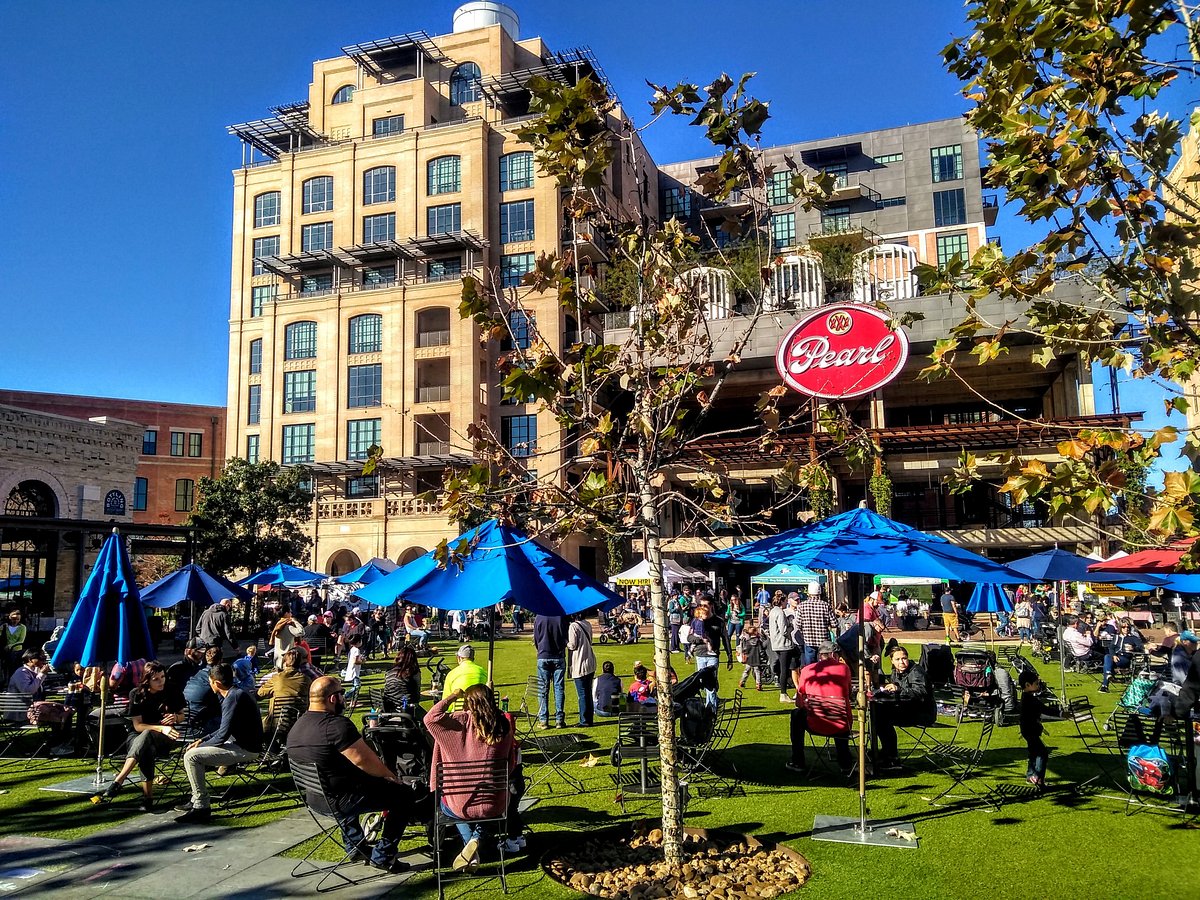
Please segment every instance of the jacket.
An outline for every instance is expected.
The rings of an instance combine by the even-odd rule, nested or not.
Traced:
[[[567,644],[567,619],[563,616],[551,616],[537,615],[534,622],[534,642],[537,653],[537,659],[563,659]]]
[[[236,649],[238,645],[234,637],[228,613],[223,604],[215,603],[203,612],[198,621],[197,637],[207,645],[221,647],[226,640],[232,648]]]
[[[596,659],[592,646],[592,630],[590,624],[584,620],[576,620],[571,623],[568,632],[567,648],[570,652],[568,674],[572,678],[581,678],[596,673]]]
[[[771,650],[777,652],[791,649],[795,646],[792,637],[792,623],[783,607],[772,607],[768,617],[769,646]]]

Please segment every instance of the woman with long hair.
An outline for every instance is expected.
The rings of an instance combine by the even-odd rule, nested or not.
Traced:
[[[441,763],[478,762],[505,760],[511,774],[517,767],[517,758],[514,725],[509,715],[498,709],[490,686],[476,684],[443,697],[425,716],[424,722],[434,741],[431,785],[436,791],[438,767]],[[469,824],[471,819],[494,818],[508,810],[511,824],[516,810],[515,797],[511,803],[501,794],[476,791],[470,794],[454,794],[442,797],[442,813],[454,820],[464,843],[463,850],[454,861],[454,868],[459,869],[476,866],[479,861],[479,849],[484,836],[482,826]],[[524,839],[512,836],[516,830],[510,827],[505,852],[516,852],[524,847]],[[461,698],[464,708],[458,712],[449,712],[450,706]]]
[[[157,759],[168,754],[180,736],[176,726],[182,725],[186,703],[182,694],[177,688],[167,686],[165,668],[155,660],[145,664],[140,685],[131,691],[128,713],[137,736],[129,746],[123,766],[107,789],[91,797],[93,803],[106,803],[114,798],[136,765],[139,769],[143,778],[141,785],[143,793],[142,808],[149,813],[153,807],[154,766]]]
[[[401,698],[407,697],[410,710],[418,707],[421,695],[421,685],[420,666],[414,648],[407,645],[401,645],[396,652],[393,668],[386,673],[384,684],[384,712],[400,712]]]

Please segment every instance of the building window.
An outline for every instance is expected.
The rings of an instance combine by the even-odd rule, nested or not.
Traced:
[[[250,342],[249,349],[249,375],[261,374],[262,370],[262,339],[255,339]]]
[[[186,448],[186,433],[173,431],[170,434],[170,455],[173,457],[184,457]]]
[[[949,145],[931,148],[931,163],[932,179],[935,183],[963,179],[963,164],[962,145]]]
[[[821,218],[822,230],[827,233],[838,233],[850,230],[852,224],[849,205],[838,205],[836,206],[828,206],[822,211]]]
[[[366,459],[371,447],[381,445],[381,418],[360,420],[351,420],[347,422],[347,460],[359,460]]]
[[[536,449],[537,435],[537,419],[535,415],[515,415],[501,418],[501,438],[504,445],[513,457],[526,457],[532,455]]]
[[[906,204],[906,196],[898,196],[900,197],[885,198],[881,199],[878,204],[879,208],[885,208],[905,206]]]
[[[419,311],[416,317],[417,347],[449,346],[450,342],[450,310],[445,307],[436,307]]]
[[[833,176],[833,185],[834,189],[845,188],[848,184],[848,164],[843,162],[824,166],[822,170],[824,174],[828,174]]]
[[[793,176],[791,171],[786,171],[773,172],[767,186],[768,203],[773,206],[790,204],[796,200],[791,185]]]
[[[302,188],[302,214],[333,211],[333,178],[329,176],[320,176],[304,181]]]
[[[316,408],[316,371],[312,370],[284,371],[284,388],[283,413],[313,412]]]
[[[691,206],[691,196],[687,189],[681,186],[664,188],[662,195],[662,218],[686,218],[690,216]]]
[[[533,152],[529,151],[519,151],[505,155],[500,158],[499,185],[500,191],[505,191],[532,188],[534,179]]]
[[[340,87],[334,94],[332,100],[332,104],[337,105],[352,102],[355,90],[355,86],[350,84]]]
[[[363,285],[369,289],[385,287],[397,283],[397,273],[394,265],[388,266],[370,267],[363,270]]]
[[[529,241],[534,240],[534,200],[524,200],[500,204],[500,234],[502,243]]]
[[[329,272],[302,276],[300,284],[300,293],[311,295],[327,293],[331,292],[333,288],[333,275]]]
[[[428,279],[432,281],[451,279],[460,277],[462,273],[462,260],[460,256],[431,259],[428,261],[427,268]]]
[[[302,226],[301,233],[301,252],[319,251],[333,248],[333,222],[322,222]]]
[[[285,360],[315,358],[317,354],[317,324],[313,321],[301,321],[288,324],[285,329]]]
[[[436,206],[432,206],[427,209],[427,235],[434,235],[446,233],[457,232],[461,230],[461,204],[455,203]]]
[[[450,427],[449,416],[442,414],[416,416],[414,422],[414,431],[416,455],[424,456],[447,453],[450,448]]]
[[[133,511],[145,511],[148,507],[148,479],[143,477],[136,477],[133,491],[132,504]]]
[[[268,285],[261,285],[252,287],[251,292],[251,298],[250,317],[258,317],[262,316],[265,304],[269,302],[274,302],[277,292],[277,285],[272,284]]]
[[[379,494],[379,485],[378,476],[373,474],[369,476],[350,476],[346,478],[345,487],[345,498],[349,500],[377,498]]]
[[[789,212],[787,213],[778,213],[770,215],[770,230],[773,250],[778,250],[795,246],[795,213]]]
[[[175,511],[188,512],[192,510],[194,505],[194,481],[190,479],[177,479],[175,483]]]
[[[199,432],[191,432],[188,437],[188,457],[194,458],[198,458],[202,456],[203,440],[203,434]]]
[[[902,162],[904,158],[903,152],[893,153],[876,156],[873,159],[874,163],[881,165],[887,165]]]
[[[290,464],[308,463],[314,461],[315,429],[315,424],[309,423],[296,425],[284,425],[282,431],[282,464]]]
[[[246,442],[246,452],[245,457],[247,461],[252,464],[258,464],[260,457],[260,436],[256,434],[254,435],[247,435]]]
[[[261,423],[261,385],[251,385],[248,387],[247,406],[247,424],[252,425]]]
[[[275,191],[258,195],[254,199],[254,228],[278,225],[280,221],[280,192]]]
[[[951,226],[965,224],[966,220],[965,197],[964,190],[960,188],[946,191],[938,191],[933,193],[934,220],[935,227]]]
[[[395,213],[363,216],[363,244],[380,243],[386,241],[395,241]]]
[[[533,270],[534,262],[534,253],[521,253],[519,254],[506,254],[501,257],[501,279],[503,287],[516,287],[521,285],[524,276]]]
[[[399,134],[404,131],[404,115],[397,115],[374,119],[373,122],[372,133],[374,137],[384,137]]]
[[[279,255],[280,243],[280,236],[259,237],[253,240],[253,264],[252,275],[263,275],[266,271],[260,260],[267,257],[274,257]]]
[[[348,396],[347,407],[352,408],[377,407],[382,405],[381,364],[369,364],[365,365],[349,366],[348,371]]]
[[[461,190],[461,160],[459,156],[444,156],[430,160],[427,165],[427,194],[432,195],[457,192]]]
[[[962,258],[964,262],[969,261],[969,252],[968,237],[966,233],[938,234],[936,240],[937,264],[939,268],[943,268],[956,256]]]
[[[507,351],[516,349],[523,350],[528,349],[536,332],[533,317],[523,310],[513,310],[508,313],[507,319],[510,334],[503,339],[502,348]]]
[[[146,429],[143,434],[143,438],[142,455],[157,455],[157,430],[151,429]]]
[[[363,201],[364,205],[394,201],[396,196],[395,191],[395,166],[383,166],[370,169],[365,172],[363,178]]]
[[[365,314],[354,317],[349,320],[349,341],[348,350],[349,354],[371,353],[380,352],[382,348],[382,316],[378,314]]]
[[[472,62],[467,62],[458,66],[451,75],[450,84],[450,101],[452,105],[461,105],[465,103],[478,101],[482,98],[481,83],[481,71],[478,65]]]

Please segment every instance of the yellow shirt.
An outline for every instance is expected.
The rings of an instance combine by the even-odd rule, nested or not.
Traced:
[[[463,660],[446,675],[442,690],[442,697],[448,696],[456,690],[464,690],[468,687],[477,684],[485,684],[487,680],[487,670],[470,660]],[[462,708],[462,703],[460,699],[450,706],[453,712]]]

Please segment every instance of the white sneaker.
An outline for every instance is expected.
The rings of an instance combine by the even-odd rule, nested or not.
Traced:
[[[479,862],[478,850],[479,842],[478,838],[472,837],[465,845],[463,849],[453,861],[452,867],[456,872],[467,868],[477,866]]]
[[[779,702],[784,703],[788,703],[792,702],[792,701],[788,694],[782,692],[779,696]]]

